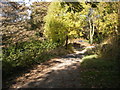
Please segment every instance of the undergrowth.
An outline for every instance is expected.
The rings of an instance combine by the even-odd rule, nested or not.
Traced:
[[[56,43],[54,43],[47,41],[42,42],[38,40],[33,40],[29,42],[24,42],[18,43],[14,45],[10,45],[9,47],[5,48],[3,48],[2,64],[3,72],[3,77],[9,77],[7,76],[11,75],[19,69],[22,68],[26,68],[32,66],[30,65],[38,64],[44,62],[49,59],[58,55],[62,55],[68,53],[70,53],[69,50],[65,50],[64,47],[58,48],[58,44]]]

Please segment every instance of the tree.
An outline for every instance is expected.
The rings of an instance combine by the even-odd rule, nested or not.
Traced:
[[[28,16],[28,11],[26,10],[30,9],[28,7],[24,5],[24,3],[21,4],[17,2],[12,2],[9,0],[4,0],[4,1],[2,0],[0,3],[0,5],[2,12],[0,12],[0,14],[1,28],[0,26],[2,33],[2,43],[3,45],[7,45],[15,43],[19,41],[22,41],[24,37],[28,37],[26,36],[28,35],[24,36],[20,34],[24,32],[25,33],[27,25],[29,24],[27,24]],[[22,38],[21,40],[19,39]]]
[[[31,24],[31,29],[38,29],[42,34],[43,32],[44,20],[43,19],[45,15],[46,17],[48,7],[50,3],[48,2],[33,2],[33,4],[31,6],[31,12],[30,19],[29,23]]]
[[[83,22],[85,19],[85,17],[80,17],[80,12],[82,13],[83,6],[82,8],[82,6],[79,2],[73,3],[69,2],[71,3],[56,2],[52,2],[49,7],[49,9],[46,17],[45,18],[45,34],[48,39],[54,42],[60,43],[60,44],[64,45],[65,41],[66,42],[66,46],[67,46],[68,38],[72,38],[72,37],[77,35],[77,31],[81,29],[79,28],[82,27]],[[80,6],[80,8],[74,8],[75,6],[76,5]],[[71,6],[72,4],[72,8]]]
[[[2,24],[9,23],[10,22],[11,23],[16,22],[22,20],[23,20],[23,16],[25,20],[25,15],[27,18],[28,12],[27,11],[28,7],[27,7],[22,4],[20,6],[20,4],[16,2],[12,2],[8,0],[4,0],[4,2],[2,1],[1,0],[0,5],[2,12],[0,13],[1,15],[0,22],[1,20]]]
[[[118,19],[118,15],[116,10],[115,9],[115,3],[114,2],[110,3],[105,2],[103,3],[101,2],[98,7],[98,12],[100,17],[96,20],[96,25],[100,26],[96,28],[99,30],[99,34],[101,32],[103,37],[108,37],[108,36],[116,33],[117,29]]]

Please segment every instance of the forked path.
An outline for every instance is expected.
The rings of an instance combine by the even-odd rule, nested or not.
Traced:
[[[69,54],[60,58],[56,58],[52,59],[49,61],[43,64],[39,65],[28,73],[27,73],[23,76],[20,77],[16,79],[16,84],[13,84],[12,87],[15,88],[74,88],[79,87],[77,88],[81,87],[80,78],[80,64],[82,61],[82,59],[81,59],[84,55],[82,54],[86,51],[84,50],[82,51],[75,51],[75,53],[71,54]]]

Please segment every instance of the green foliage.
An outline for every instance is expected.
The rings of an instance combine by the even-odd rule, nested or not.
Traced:
[[[118,12],[116,8],[115,10],[115,6],[117,9],[117,4],[119,3],[114,2],[112,3],[102,2],[98,4],[97,12],[96,13],[100,16],[96,19],[95,24],[98,31],[98,37],[99,35],[104,38],[105,38],[112,35],[116,35],[118,31],[117,32],[118,18]],[[102,39],[101,37],[100,39]]]
[[[23,67],[27,67],[33,64],[43,62],[43,59],[42,61],[41,57],[46,57],[46,55],[44,56],[43,53],[53,49],[56,48],[57,44],[50,42],[47,41],[41,42],[37,40],[38,41],[34,40],[33,41],[27,42],[18,43],[15,45],[11,45],[11,46],[7,48],[3,48],[3,55],[2,59],[3,57],[2,63],[3,61],[3,74],[9,74],[11,70],[12,71],[15,68],[20,67],[18,68]]]
[[[3,74],[8,75],[16,69],[22,67],[28,67],[32,65],[32,64],[39,63],[43,62],[53,56],[54,54],[59,55],[60,52],[62,56],[65,48],[59,48],[58,50],[58,46],[60,46],[65,45],[66,37],[70,39],[80,37],[82,37],[90,39],[90,30],[94,25],[94,31],[91,35],[92,35],[93,41],[99,43],[109,36],[113,36],[118,35],[118,31],[119,32],[117,27],[119,23],[118,20],[118,12],[116,8],[118,3],[112,3],[102,2],[89,4],[77,2],[51,2],[49,7],[49,3],[41,2],[34,2],[32,6],[31,5],[31,10],[32,12],[30,16],[30,20],[27,20],[21,17],[26,16],[26,14],[22,11],[26,11],[28,9],[24,5],[20,5],[21,8],[18,8],[17,3],[12,3],[11,1],[11,4],[16,6],[16,7],[12,9],[16,11],[21,11],[21,12],[17,14],[16,12],[10,19],[11,20],[6,20],[8,23],[5,24],[1,26],[3,43],[3,54],[2,59],[3,57],[2,63],[3,61]],[[101,68],[103,70],[107,70],[110,66],[110,68],[114,68],[113,71],[115,70],[114,65],[117,65],[108,60],[108,62],[103,60],[97,60],[96,56],[85,57],[86,59],[90,59],[90,62],[89,60],[85,60],[86,62],[82,64],[84,70],[85,69],[96,70],[95,72],[93,71],[89,72],[85,72],[85,75],[98,75],[95,80],[101,76],[104,77],[104,75],[114,75],[113,73],[105,73],[104,71],[102,75],[101,73],[103,72],[99,69]],[[110,41],[109,45],[106,45],[104,49],[104,47],[99,48],[99,46],[96,50],[92,49],[87,53],[94,54],[97,52],[98,55],[106,58],[115,56],[116,57],[114,58],[119,60],[120,47],[118,42],[120,42],[119,38],[116,39],[116,41]],[[13,13],[11,8],[6,7],[6,16],[8,13],[8,16]],[[40,37],[38,37],[41,32],[44,37],[45,34],[47,41],[39,41],[39,39],[45,39]],[[52,50],[56,48],[57,47],[56,51],[52,52],[49,52]],[[93,79],[90,79],[90,88]],[[93,12],[89,10],[91,9],[89,8],[94,8]],[[98,74],[96,73],[97,70],[101,72]],[[89,80],[89,79],[85,81],[86,84]],[[14,22],[12,24],[10,23],[8,21]],[[112,77],[110,76],[111,77],[105,77],[109,79]],[[104,88],[105,87],[107,86],[102,84]],[[101,85],[95,85],[95,87],[99,86]],[[20,17],[22,21],[19,21]],[[89,20],[91,20],[91,23],[89,23]],[[37,36],[34,40],[34,37]],[[68,44],[68,48],[70,48],[69,46]],[[102,79],[98,79],[98,81],[100,80]],[[32,41],[29,40],[33,39]]]
[[[96,55],[92,55],[84,57],[83,62],[81,64],[81,73],[80,71],[81,78],[80,76],[81,80],[81,84],[82,83],[81,87],[84,88],[114,88],[119,87],[120,82],[119,79],[119,68],[117,62],[113,62],[115,61],[111,59],[108,60],[96,57]]]
[[[55,20],[53,17],[49,22],[48,26],[46,23],[46,25],[48,29],[46,29],[45,33],[48,39],[53,41],[54,42],[58,42],[56,43],[63,44],[64,43],[66,34],[65,33],[66,27],[64,26],[64,22],[58,21],[60,20]]]
[[[70,7],[67,9],[67,12],[69,12],[73,11],[75,14],[75,12],[79,12],[83,10],[83,6],[79,3],[81,2],[62,2],[61,4],[63,8],[66,4],[67,5]],[[63,1],[64,1],[65,0],[63,0]]]
[[[114,3],[114,6],[110,7],[111,3],[104,3],[102,2],[98,3],[88,4],[76,2],[77,3],[65,2],[54,2],[50,4],[47,15],[45,18],[45,33],[46,37],[51,39],[51,40],[56,42],[57,40],[60,44],[60,42],[64,44],[66,35],[67,36],[69,36],[69,38],[80,37],[84,35],[87,36],[84,38],[88,38],[89,37],[91,43],[94,42],[100,43],[105,38],[111,35],[115,35],[118,31],[117,30],[118,21],[116,20],[118,19],[117,10],[114,8],[117,7],[117,3]],[[58,36],[59,37],[55,39],[56,36]],[[115,19],[114,20],[114,21],[111,20]],[[96,7],[93,7],[94,6]]]
[[[73,3],[75,4],[71,3],[69,5],[69,3],[53,2],[52,2],[49,7],[47,15],[45,18],[45,34],[47,38],[54,42],[57,42],[61,44],[65,44],[64,43],[67,35],[70,38],[77,37],[79,32],[83,26],[84,24],[85,17],[80,17],[80,14],[84,13],[80,11],[82,11],[83,7],[82,6],[79,2],[77,3]],[[71,5],[74,6],[72,5],[76,4],[80,6],[81,8],[82,9],[78,8],[78,9],[80,12],[77,12],[75,8],[75,10],[73,9],[72,11],[72,9],[69,11]]]
[[[49,7],[48,13],[46,17],[45,18],[45,23],[46,21],[45,28],[45,32],[44,32],[47,38],[51,41],[60,43],[60,44],[64,42],[63,38],[64,38],[66,34],[65,33],[66,27],[64,23],[66,23],[61,20],[62,19],[57,18],[58,16],[56,15],[59,15],[61,7],[60,3],[56,2],[57,3],[54,2],[52,3],[51,4]]]

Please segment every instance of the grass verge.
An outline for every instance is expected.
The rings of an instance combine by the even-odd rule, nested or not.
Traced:
[[[87,56],[83,58],[83,62],[81,64],[81,73],[80,71],[81,78],[80,76],[81,80],[82,86],[84,88],[118,88],[120,84],[120,81],[119,70],[117,62],[116,62],[113,60],[108,60],[100,58],[99,59],[97,55],[90,55],[88,56]]]

